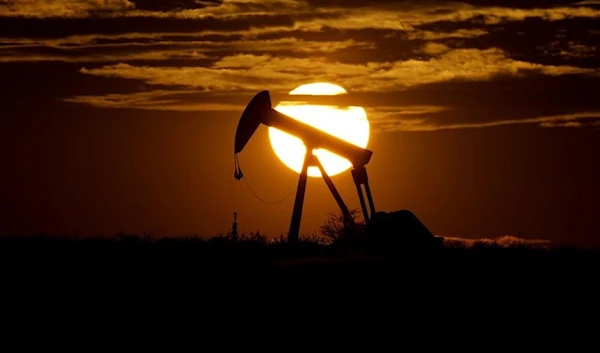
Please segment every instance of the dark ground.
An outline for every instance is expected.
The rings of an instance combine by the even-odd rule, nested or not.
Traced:
[[[325,245],[304,241],[293,247],[283,243],[267,243],[261,239],[233,241],[222,238],[207,240],[191,238],[150,239],[123,236],[115,238],[91,238],[78,240],[58,237],[0,237],[0,273],[3,316],[27,325],[43,322],[42,328],[70,317],[70,325],[100,325],[106,329],[117,327],[127,330],[133,327],[123,317],[138,325],[158,321],[161,326],[187,322],[210,325],[217,319],[223,329],[232,328],[244,320],[243,330],[258,325],[268,315],[271,325],[303,318],[322,328],[335,321],[369,326],[376,322],[380,325],[416,324],[406,321],[408,314],[428,325],[442,318],[447,321],[464,320],[465,315],[474,313],[486,322],[500,324],[503,319],[530,329],[521,318],[530,317],[541,323],[553,323],[560,317],[597,317],[600,249],[557,248],[551,249],[517,246],[508,247],[482,244],[474,247],[447,246],[432,252],[404,253],[398,249],[368,251],[341,245]]]
[[[262,339],[289,349],[312,339],[314,349],[325,336],[353,346],[358,341],[367,339],[371,348],[380,340],[389,340],[385,347],[412,339],[424,344],[449,342],[433,332],[444,331],[463,344],[476,338],[488,344],[508,344],[505,338],[530,337],[536,331],[547,344],[564,335],[567,328],[575,329],[579,338],[594,337],[598,314],[600,250],[565,248],[548,249],[519,246],[509,247],[489,245],[466,247],[449,246],[436,251],[416,254],[404,253],[399,249],[368,251],[341,246],[304,242],[292,247],[282,243],[265,243],[262,239],[234,241],[218,238],[210,240],[174,238],[156,240],[123,236],[115,238],[93,238],[78,240],[56,237],[36,237],[0,238],[1,317],[5,326],[3,338],[17,338],[11,332],[25,334],[19,345],[34,341],[47,346],[49,341],[40,337],[47,333],[57,342],[73,342],[76,337],[83,339],[86,347],[120,339],[153,342],[172,330],[178,337],[169,339],[169,346],[187,337],[197,346],[207,346],[213,337],[219,345],[237,343],[247,347],[251,341]]]
[[[148,239],[132,236],[77,239],[38,236],[34,237],[5,237],[0,239],[0,266],[4,280],[25,281],[34,285],[40,281],[66,281],[72,283],[104,283],[108,289],[111,285],[140,286],[167,281],[190,286],[214,283],[224,280],[231,285],[244,282],[265,280],[273,284],[318,284],[330,287],[362,284],[393,286],[404,283],[418,283],[431,285],[449,283],[471,286],[477,285],[512,284],[551,286],[569,284],[583,287],[589,282],[596,282],[600,268],[600,249],[554,248],[540,248],[524,245],[502,246],[491,244],[481,244],[469,247],[452,244],[441,249],[416,253],[399,249],[364,250],[342,245],[323,245],[308,240],[293,246],[280,242],[269,243],[260,238],[234,241],[223,238],[205,240],[198,238],[176,238]]]

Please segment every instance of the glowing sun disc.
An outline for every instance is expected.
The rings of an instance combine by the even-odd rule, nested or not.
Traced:
[[[350,106],[344,107],[329,105],[318,105],[283,101],[273,109],[360,147],[366,148],[369,140],[370,128],[365,110],[359,106]],[[294,136],[273,127],[269,127],[269,137],[272,148],[279,159],[289,168],[300,174],[303,165],[306,148],[302,140]],[[344,172],[352,166],[348,160],[325,149],[315,149],[312,153],[318,157],[327,173],[331,176]],[[293,95],[338,95],[347,93],[345,89],[337,85],[324,82],[317,82],[299,86],[288,94]],[[311,166],[308,170],[308,175],[314,177],[320,177],[321,173],[317,167]]]

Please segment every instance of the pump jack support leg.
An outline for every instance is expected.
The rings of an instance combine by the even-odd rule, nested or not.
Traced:
[[[369,214],[368,214],[363,192],[361,186],[361,185],[366,184],[365,187],[369,196],[370,196],[370,190],[368,187],[368,178],[365,167],[363,166],[361,167],[356,167],[351,171],[354,183],[355,183],[361,206],[365,224],[370,220]],[[369,200],[371,203],[371,211],[375,210],[372,204],[372,200],[370,197]]]
[[[295,199],[292,217],[288,234],[288,243],[297,243],[299,236],[299,231],[305,193],[307,180],[307,172],[310,162],[313,157],[311,149],[307,149],[305,156],[304,163],[299,178],[296,196]]]
[[[344,218],[344,224],[348,225],[353,222],[352,217],[347,207],[338,191],[332,181],[330,177],[326,172],[318,157],[314,156],[313,162],[316,164],[320,171],[324,180],[341,210]]]
[[[353,180],[356,186],[360,201],[364,217],[365,223],[366,223],[372,218],[375,213],[375,209],[370,187],[369,187],[367,171],[365,166],[359,166],[352,169],[352,174]],[[361,185],[365,185],[365,190],[368,199],[370,211],[370,217],[368,213]]]
[[[361,207],[363,213],[363,217],[366,224],[369,220],[369,214],[368,214],[366,205],[363,193],[360,184],[355,182],[356,187],[358,194]]]
[[[375,213],[375,208],[371,192],[369,185],[368,180],[364,183],[370,210],[370,214],[372,218]]]

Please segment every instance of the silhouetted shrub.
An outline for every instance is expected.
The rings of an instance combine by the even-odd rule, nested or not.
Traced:
[[[356,237],[362,234],[364,227],[363,223],[356,220],[360,213],[359,209],[351,209],[349,212],[354,225],[350,227],[345,227],[344,216],[341,210],[331,211],[328,213],[328,217],[324,224],[320,226],[319,230],[322,235],[329,239],[328,243],[330,243],[342,241],[352,237]]]

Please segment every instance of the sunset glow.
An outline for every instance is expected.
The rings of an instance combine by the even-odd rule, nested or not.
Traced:
[[[325,236],[321,230],[342,208],[315,166],[308,168],[308,179],[300,175],[304,160],[319,156],[346,206],[365,217],[347,158],[359,166],[365,159],[375,212],[414,211],[435,234],[450,237],[495,239],[506,235],[585,246],[600,246],[600,165],[597,161],[600,148],[600,0],[493,1],[285,0],[0,0],[0,94],[2,106],[0,117],[0,254],[2,239],[14,235],[67,235],[82,238],[95,235],[154,234],[168,236],[229,237],[234,211],[239,215],[239,235],[260,232],[267,242],[290,231],[292,212],[304,192],[300,233],[334,241],[340,234]],[[330,133],[350,142],[317,144]],[[368,150],[363,156],[347,151],[352,143]],[[292,117],[282,118],[273,109]]]
[[[317,105],[283,101],[278,104],[275,109],[289,116],[361,147],[366,148],[369,140],[370,128],[365,110],[359,106],[350,106],[344,107],[328,105]],[[269,127],[269,136],[272,147],[278,157],[286,166],[299,173],[302,169],[306,148],[302,140],[275,128]],[[351,164],[348,160],[324,149],[316,149],[312,151],[318,157],[327,173],[332,176],[340,173],[350,168]],[[346,90],[337,85],[326,83],[313,83],[300,86],[290,92],[290,95],[330,95],[347,94]],[[321,177],[321,172],[314,166],[308,169],[308,176]]]

